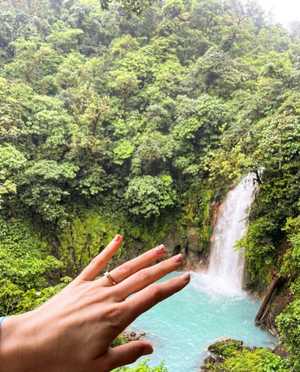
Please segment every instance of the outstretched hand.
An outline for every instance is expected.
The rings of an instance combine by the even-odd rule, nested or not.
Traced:
[[[97,278],[116,252],[122,243],[122,237],[117,235],[113,241],[84,269],[82,273],[61,292],[36,310],[19,316],[8,318],[2,327],[0,349],[0,372],[107,372],[113,369],[133,362],[143,355],[150,354],[153,350],[151,344],[146,341],[137,341],[116,347],[111,346],[115,338],[141,314],[149,309],[159,302],[179,291],[187,285],[191,276],[187,273],[163,283],[154,283],[165,275],[178,269],[181,265],[183,260],[181,254],[156,264],[166,253],[164,246],[159,246],[111,271],[111,277],[104,277]]]

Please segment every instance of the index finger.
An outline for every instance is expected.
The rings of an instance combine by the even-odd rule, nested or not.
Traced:
[[[82,272],[78,277],[79,280],[91,281],[95,279],[105,267],[122,244],[123,238],[121,235],[117,235],[104,250],[90,262],[90,263]]]

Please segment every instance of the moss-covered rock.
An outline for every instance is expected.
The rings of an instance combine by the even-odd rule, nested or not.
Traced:
[[[240,341],[229,339],[219,341],[209,347],[209,350],[211,354],[205,361],[204,365],[200,370],[207,372],[276,372],[286,372],[290,371],[288,361],[270,350],[266,348],[253,348],[245,347],[242,341]]]
[[[220,359],[229,357],[233,355],[236,351],[240,351],[244,349],[243,341],[236,340],[232,339],[226,339],[219,341],[209,346],[208,351],[216,356]]]

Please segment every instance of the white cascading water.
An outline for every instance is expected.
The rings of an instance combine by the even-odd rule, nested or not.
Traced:
[[[208,269],[206,273],[200,274],[202,284],[208,291],[226,295],[239,295],[243,294],[244,255],[242,251],[235,248],[236,242],[240,240],[244,235],[247,229],[249,213],[251,205],[254,199],[256,189],[253,175],[249,174],[233,189],[228,193],[226,198],[221,206],[212,238],[210,259]]]

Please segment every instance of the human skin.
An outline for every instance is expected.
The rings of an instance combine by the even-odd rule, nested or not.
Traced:
[[[107,372],[113,369],[136,361],[139,357],[152,353],[153,349],[149,341],[135,341],[116,347],[111,346],[114,339],[141,314],[159,302],[179,291],[189,283],[190,275],[187,273],[163,283],[155,282],[165,275],[176,270],[181,266],[183,259],[181,254],[158,263],[166,254],[165,246],[159,246],[111,271],[111,275],[119,284],[113,285],[107,277],[97,277],[102,271],[122,244],[123,236],[117,235],[113,241],[85,268],[81,274],[62,291],[43,305],[35,310],[25,314],[8,318],[1,327],[0,342],[0,372]]]

